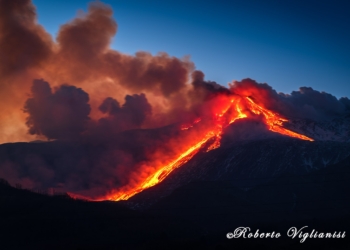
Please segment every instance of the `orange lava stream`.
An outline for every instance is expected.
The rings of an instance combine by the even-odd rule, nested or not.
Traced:
[[[256,114],[263,114],[266,120],[266,124],[268,125],[268,129],[274,132],[304,140],[314,141],[313,139],[308,137],[289,130],[282,127],[283,123],[288,121],[287,119],[280,117],[275,113],[264,108],[254,103],[252,99],[248,97],[245,98],[249,101],[251,111]]]
[[[113,200],[115,201],[122,200],[126,200],[138,193],[161,182],[174,170],[180,167],[190,160],[205,144],[207,152],[216,148],[220,147],[221,136],[224,128],[239,119],[247,118],[252,113],[259,115],[263,115],[269,130],[275,132],[285,135],[305,140],[313,141],[313,139],[289,130],[282,127],[284,122],[287,122],[288,120],[271,111],[264,108],[255,103],[250,97],[243,98],[238,96],[234,96],[227,102],[221,103],[221,112],[216,112],[213,118],[214,122],[213,127],[205,132],[204,136],[193,139],[189,142],[183,142],[189,145],[183,152],[173,158],[169,163],[162,166],[156,167],[154,172],[142,181],[136,185],[138,187],[130,186],[123,187],[119,190],[114,190],[103,199]],[[180,130],[188,130],[195,129],[194,126],[202,121],[201,119],[197,119],[191,124],[181,125]],[[209,146],[208,144],[209,140],[213,142]]]
[[[199,150],[202,146],[204,144],[214,136],[213,132],[209,132],[202,140],[198,142],[183,153],[174,160],[167,165],[155,172],[153,176],[151,176],[142,183],[138,189],[132,190],[129,192],[121,193],[113,196],[108,199],[116,201],[121,200],[126,200],[136,194],[143,190],[153,186],[164,180],[172,171],[181,166],[190,160]]]

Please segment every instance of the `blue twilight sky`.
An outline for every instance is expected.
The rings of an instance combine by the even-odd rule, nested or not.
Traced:
[[[118,24],[118,32],[113,41],[112,48],[131,55],[140,50],[148,51],[154,54],[163,50],[173,56],[182,57],[189,54],[197,68],[205,73],[207,80],[212,80],[224,85],[233,80],[240,80],[248,77],[260,82],[266,82],[279,92],[289,93],[304,86],[331,93],[337,97],[350,96],[350,1],[344,0],[243,0],[239,1],[201,0],[103,0],[114,9],[114,16]],[[39,22],[55,37],[60,25],[73,19],[80,9],[86,11],[89,1],[85,0],[32,0],[37,8]]]

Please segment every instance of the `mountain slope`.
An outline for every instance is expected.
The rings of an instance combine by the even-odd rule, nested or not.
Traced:
[[[284,175],[294,174],[295,175],[302,175],[337,163],[350,155],[350,143],[322,141],[311,142],[281,137],[258,140],[240,141],[224,145],[217,149],[206,153],[202,152],[197,154],[194,158],[176,170],[161,183],[156,186],[142,192],[131,198],[130,201],[135,203],[135,206],[154,202],[162,197],[169,195],[173,190],[181,186],[194,181],[224,181],[231,185],[245,189],[249,189],[259,184],[270,181]]]

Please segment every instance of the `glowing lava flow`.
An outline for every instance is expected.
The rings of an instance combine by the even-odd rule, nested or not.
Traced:
[[[275,132],[292,137],[298,138],[299,139],[312,141],[314,140],[308,137],[289,130],[282,127],[283,123],[289,121],[286,119],[281,117],[277,114],[262,107],[253,102],[252,98],[247,97],[246,98],[249,102],[251,111],[256,114],[263,114],[266,120],[266,123],[271,131]]]
[[[181,166],[191,159],[199,150],[202,146],[204,144],[209,140],[215,136],[211,131],[205,137],[179,156],[176,159],[154,173],[154,175],[145,180],[140,186],[140,187],[136,189],[129,192],[115,194],[108,199],[116,201],[121,200],[126,200],[136,194],[143,190],[153,186],[164,180],[173,170]]]
[[[239,119],[246,118],[254,114],[259,115],[263,115],[269,130],[275,132],[304,140],[314,141],[311,138],[283,128],[283,123],[288,121],[287,119],[283,118],[278,114],[264,108],[255,103],[252,98],[236,96],[218,103],[215,107],[220,109],[215,111],[210,128],[205,129],[201,135],[195,137],[190,141],[184,141],[185,146],[183,152],[179,154],[165,164],[152,168],[156,170],[151,174],[135,185],[122,187],[121,189],[112,191],[105,199],[117,201],[120,200],[126,200],[145,189],[153,186],[164,180],[172,171],[188,162],[205,144],[207,152],[216,148],[220,147],[220,141],[223,130],[225,127]],[[193,127],[202,121],[202,119],[197,119],[192,124],[182,125],[179,129],[191,131],[192,129],[197,130]]]

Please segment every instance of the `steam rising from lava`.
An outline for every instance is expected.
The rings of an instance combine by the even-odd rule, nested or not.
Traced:
[[[56,139],[55,145],[61,142],[71,150],[59,152],[52,160],[37,153],[25,156],[21,164],[9,161],[0,168],[0,174],[11,181],[24,183],[30,187],[48,187],[64,185],[65,190],[96,199],[127,199],[136,193],[161,181],[175,169],[189,160],[200,150],[212,150],[220,146],[222,131],[236,120],[253,117],[264,123],[269,130],[288,136],[306,140],[312,139],[286,129],[282,126],[290,118],[300,118],[327,119],[350,111],[350,101],[346,98],[338,99],[329,94],[304,87],[290,94],[278,93],[266,84],[260,84],[250,79],[232,82],[228,89],[214,82],[204,80],[204,76],[187,57],[181,59],[170,56],[164,52],[154,55],[144,52],[138,52],[134,55],[127,55],[111,49],[109,45],[117,30],[117,24],[112,18],[112,9],[98,1],[90,4],[88,13],[60,27],[56,41],[36,22],[35,8],[29,0],[0,0],[0,125],[2,132],[0,142],[27,141],[35,139]]]

